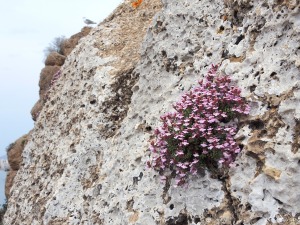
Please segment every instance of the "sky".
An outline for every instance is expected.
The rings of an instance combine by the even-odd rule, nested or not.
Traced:
[[[38,99],[38,93],[39,89],[38,84],[40,71],[44,66],[43,62],[44,58],[44,49],[52,42],[54,38],[62,36],[68,37],[80,31],[84,25],[82,17],[86,17],[96,22],[100,22],[108,16],[123,0],[111,0],[107,1],[101,0],[18,0],[9,1],[5,0],[0,0],[0,22],[1,26],[0,31],[0,100],[1,107],[0,114],[0,156],[5,155],[7,146],[18,138],[27,133],[33,128],[34,124],[31,118],[30,112],[35,103]]]
[[[4,0],[0,0],[0,102],[1,106],[0,115],[0,157],[6,154],[6,147],[17,139],[31,130],[34,125],[30,112],[38,98],[39,87],[38,86],[40,72],[44,65],[44,49],[57,37],[64,36],[68,38],[72,35],[79,32],[84,25],[82,17],[86,17],[98,23],[107,17],[123,0],[27,0],[16,0],[10,1]],[[0,186],[2,186],[3,180],[0,180]]]

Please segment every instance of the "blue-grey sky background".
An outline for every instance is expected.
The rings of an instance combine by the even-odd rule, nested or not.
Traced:
[[[51,0],[16,0],[10,1],[4,0],[0,0],[0,21],[1,26],[0,33],[0,102],[1,106],[0,115],[0,157],[6,154],[6,147],[24,134],[28,133],[34,126],[30,113],[32,107],[38,99],[38,93],[39,89],[38,84],[40,71],[44,66],[44,49],[52,42],[54,38],[61,36],[69,37],[78,32],[85,26],[82,17],[86,17],[98,23],[107,17],[123,0]],[[0,192],[0,203],[2,203],[3,196]],[[0,186],[3,186],[3,179],[0,178]]]

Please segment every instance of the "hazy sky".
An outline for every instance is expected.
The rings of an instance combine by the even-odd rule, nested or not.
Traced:
[[[123,0],[27,0],[0,0],[0,81],[0,102],[1,106],[0,115],[0,157],[6,154],[6,147],[24,134],[28,133],[34,126],[30,113],[32,107],[38,99],[38,93],[39,89],[38,84],[40,71],[44,66],[43,60],[44,56],[43,50],[52,42],[55,37],[63,36],[68,37],[80,31],[84,25],[82,17],[86,17],[96,22],[100,22],[108,16]],[[4,201],[4,189],[5,173],[0,170],[0,207]]]
[[[30,111],[34,104],[38,99],[38,84],[40,72],[44,65],[43,63],[44,55],[43,51],[55,37],[64,36],[68,37],[80,31],[84,25],[82,17],[86,17],[96,22],[100,22],[112,12],[123,0],[46,0],[15,0],[11,1],[5,0],[0,0],[0,21],[1,26],[0,33],[0,102],[1,106],[0,115],[0,156],[5,155],[5,148],[12,142],[33,128],[33,122],[31,118]]]

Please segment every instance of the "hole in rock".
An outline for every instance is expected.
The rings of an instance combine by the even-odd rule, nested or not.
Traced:
[[[168,225],[185,225],[189,224],[188,220],[189,220],[187,215],[182,213],[181,213],[177,216],[179,217],[173,217],[168,219],[165,224]]]
[[[276,78],[274,77],[278,74],[276,72],[272,72],[270,75],[271,78]]]
[[[167,54],[165,50],[164,50],[162,51],[161,52],[162,56],[165,57],[167,56]]]
[[[137,185],[138,183],[138,177],[133,177],[133,185]]]
[[[225,26],[220,26],[217,32],[218,34],[219,32],[219,34],[223,32],[225,28],[223,27]]]
[[[250,88],[249,86],[250,92],[254,92],[257,86],[256,85],[251,85]]]
[[[247,211],[251,211],[252,206],[250,205],[252,204],[247,203],[246,205],[246,209]]]
[[[200,218],[196,217],[195,219],[194,217],[194,223],[196,223],[196,224],[200,222],[201,222]]]
[[[169,208],[172,210],[174,209],[174,204],[171,204]]]
[[[261,74],[257,71],[254,75],[254,77],[256,77],[260,75]]]
[[[241,36],[238,36],[236,40],[235,45],[238,45],[240,42],[241,41],[243,40],[245,36],[243,35],[239,35]]]
[[[140,171],[139,177],[139,181],[142,179],[143,175],[142,171],[141,173]]]
[[[151,131],[152,129],[152,127],[151,126],[147,126],[145,127],[146,131]]]
[[[134,160],[138,163],[142,162],[141,161],[142,157],[139,157]]]
[[[251,121],[249,125],[250,129],[252,129],[259,130],[264,128],[264,122],[262,120],[258,119],[257,120]]]
[[[227,50],[223,50],[222,55],[221,57],[227,59],[228,57],[229,51]]]
[[[92,100],[91,99],[90,104],[95,104],[96,102],[96,100]]]

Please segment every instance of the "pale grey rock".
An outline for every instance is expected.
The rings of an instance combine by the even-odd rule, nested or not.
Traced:
[[[160,5],[159,1],[144,1],[138,9],[132,10],[128,0],[109,18],[90,32],[66,59],[61,76],[54,88],[50,90],[50,97],[38,119],[31,137],[23,152],[23,164],[16,176],[4,224],[73,224],[150,224],[202,224],[253,224],[288,223],[296,220],[300,212],[299,141],[296,136],[299,131],[299,54],[299,6],[293,2],[280,4],[275,1],[206,0],[200,1],[193,0],[185,1],[163,0],[163,8],[158,12]],[[230,75],[252,107],[250,115],[241,123],[237,137],[244,148],[236,162],[236,167],[231,169],[227,178],[214,177],[207,171],[200,176],[191,177],[187,187],[175,188],[173,179],[166,184],[160,182],[159,174],[145,166],[150,154],[148,148],[153,129],[159,125],[160,115],[171,110],[173,103],[179,99],[182,93],[195,85],[213,63],[220,64],[220,70]],[[118,18],[127,13],[128,18],[119,23]],[[145,36],[138,24],[143,24],[143,30],[149,27]],[[136,24],[129,24],[134,14]],[[137,43],[134,34],[140,38]],[[151,15],[157,12],[153,19]]]

